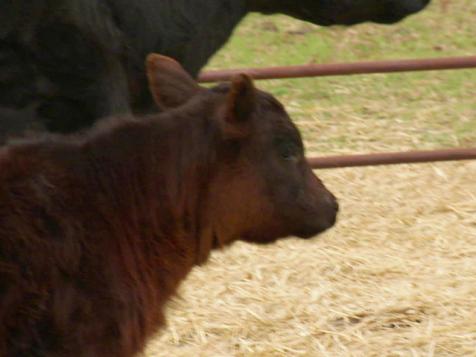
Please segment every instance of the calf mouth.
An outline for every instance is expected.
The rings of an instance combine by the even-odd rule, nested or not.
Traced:
[[[335,225],[337,221],[339,206],[336,200],[332,199],[333,200],[329,200],[330,206],[328,210],[326,210],[325,214],[319,215],[311,215],[307,216],[305,220],[300,222],[300,223],[296,228],[294,235],[300,238],[308,239],[313,237],[329,229]]]
[[[334,226],[337,220],[337,215],[334,216],[324,222],[322,220],[318,220],[313,224],[307,225],[309,226],[302,227],[295,232],[294,235],[300,238],[305,239],[309,239],[322,233]]]
[[[269,225],[264,229],[260,229],[257,231],[251,230],[244,232],[240,235],[241,240],[253,243],[262,244],[268,244],[287,237],[296,237],[304,239],[309,239],[322,233],[334,226],[337,221],[337,214],[339,210],[339,206],[336,200],[332,200],[332,204],[325,214],[312,214],[309,212],[299,214],[284,218],[278,219],[273,224]]]

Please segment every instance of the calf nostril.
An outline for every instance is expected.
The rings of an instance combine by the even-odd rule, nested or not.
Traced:
[[[339,206],[338,202],[336,198],[333,194],[330,194],[326,196],[326,203],[331,207],[337,212],[339,210]]]
[[[339,210],[339,204],[337,200],[335,198],[334,200],[334,206],[335,212],[338,212]]]

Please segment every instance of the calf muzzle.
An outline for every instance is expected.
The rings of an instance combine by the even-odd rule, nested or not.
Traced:
[[[297,230],[295,235],[300,238],[310,238],[325,231],[335,225],[337,218],[337,214],[339,210],[339,206],[337,200],[333,194],[327,191],[324,195],[320,197],[319,202],[316,208],[315,213],[306,217],[305,222],[301,224]]]

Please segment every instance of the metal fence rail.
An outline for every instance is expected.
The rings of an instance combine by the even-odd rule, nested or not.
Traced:
[[[250,68],[208,71],[200,74],[198,80],[202,82],[213,82],[230,80],[235,74],[245,73],[256,79],[274,79],[308,77],[346,75],[403,72],[476,68],[476,56],[457,57],[424,59],[416,59],[381,61],[375,61],[351,63],[321,64],[262,68]],[[476,159],[476,148],[460,148],[458,149],[449,149],[422,151],[396,152],[355,155],[340,155],[323,157],[307,158],[313,168],[333,168],[411,163],[416,163],[442,161],[467,160]]]
[[[234,75],[241,73],[247,73],[255,79],[275,79],[307,77],[328,76],[360,74],[386,73],[417,71],[443,70],[476,68],[476,56],[467,56],[465,57],[435,58],[429,59],[416,59],[362,62],[350,63],[322,64],[260,68],[248,68],[238,69],[216,70],[204,72],[199,75],[198,81],[207,82],[227,81]]]
[[[476,148],[457,148],[455,149],[448,149],[419,151],[397,152],[350,155],[337,155],[333,156],[308,158],[311,167],[317,169],[338,168],[364,166],[387,165],[393,164],[418,163],[445,161],[468,160],[476,159]]]

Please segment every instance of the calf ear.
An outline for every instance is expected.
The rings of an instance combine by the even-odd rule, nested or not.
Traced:
[[[178,107],[186,102],[198,92],[200,88],[193,78],[188,74],[178,62],[171,58],[157,54],[152,53],[147,56],[146,61],[146,69],[149,85],[149,89],[154,100],[160,109],[164,109]]]
[[[247,123],[250,116],[255,107],[256,95],[256,91],[251,78],[248,75],[240,74],[233,77],[229,93],[227,98],[225,119],[228,132],[238,134],[245,135],[247,131]]]

